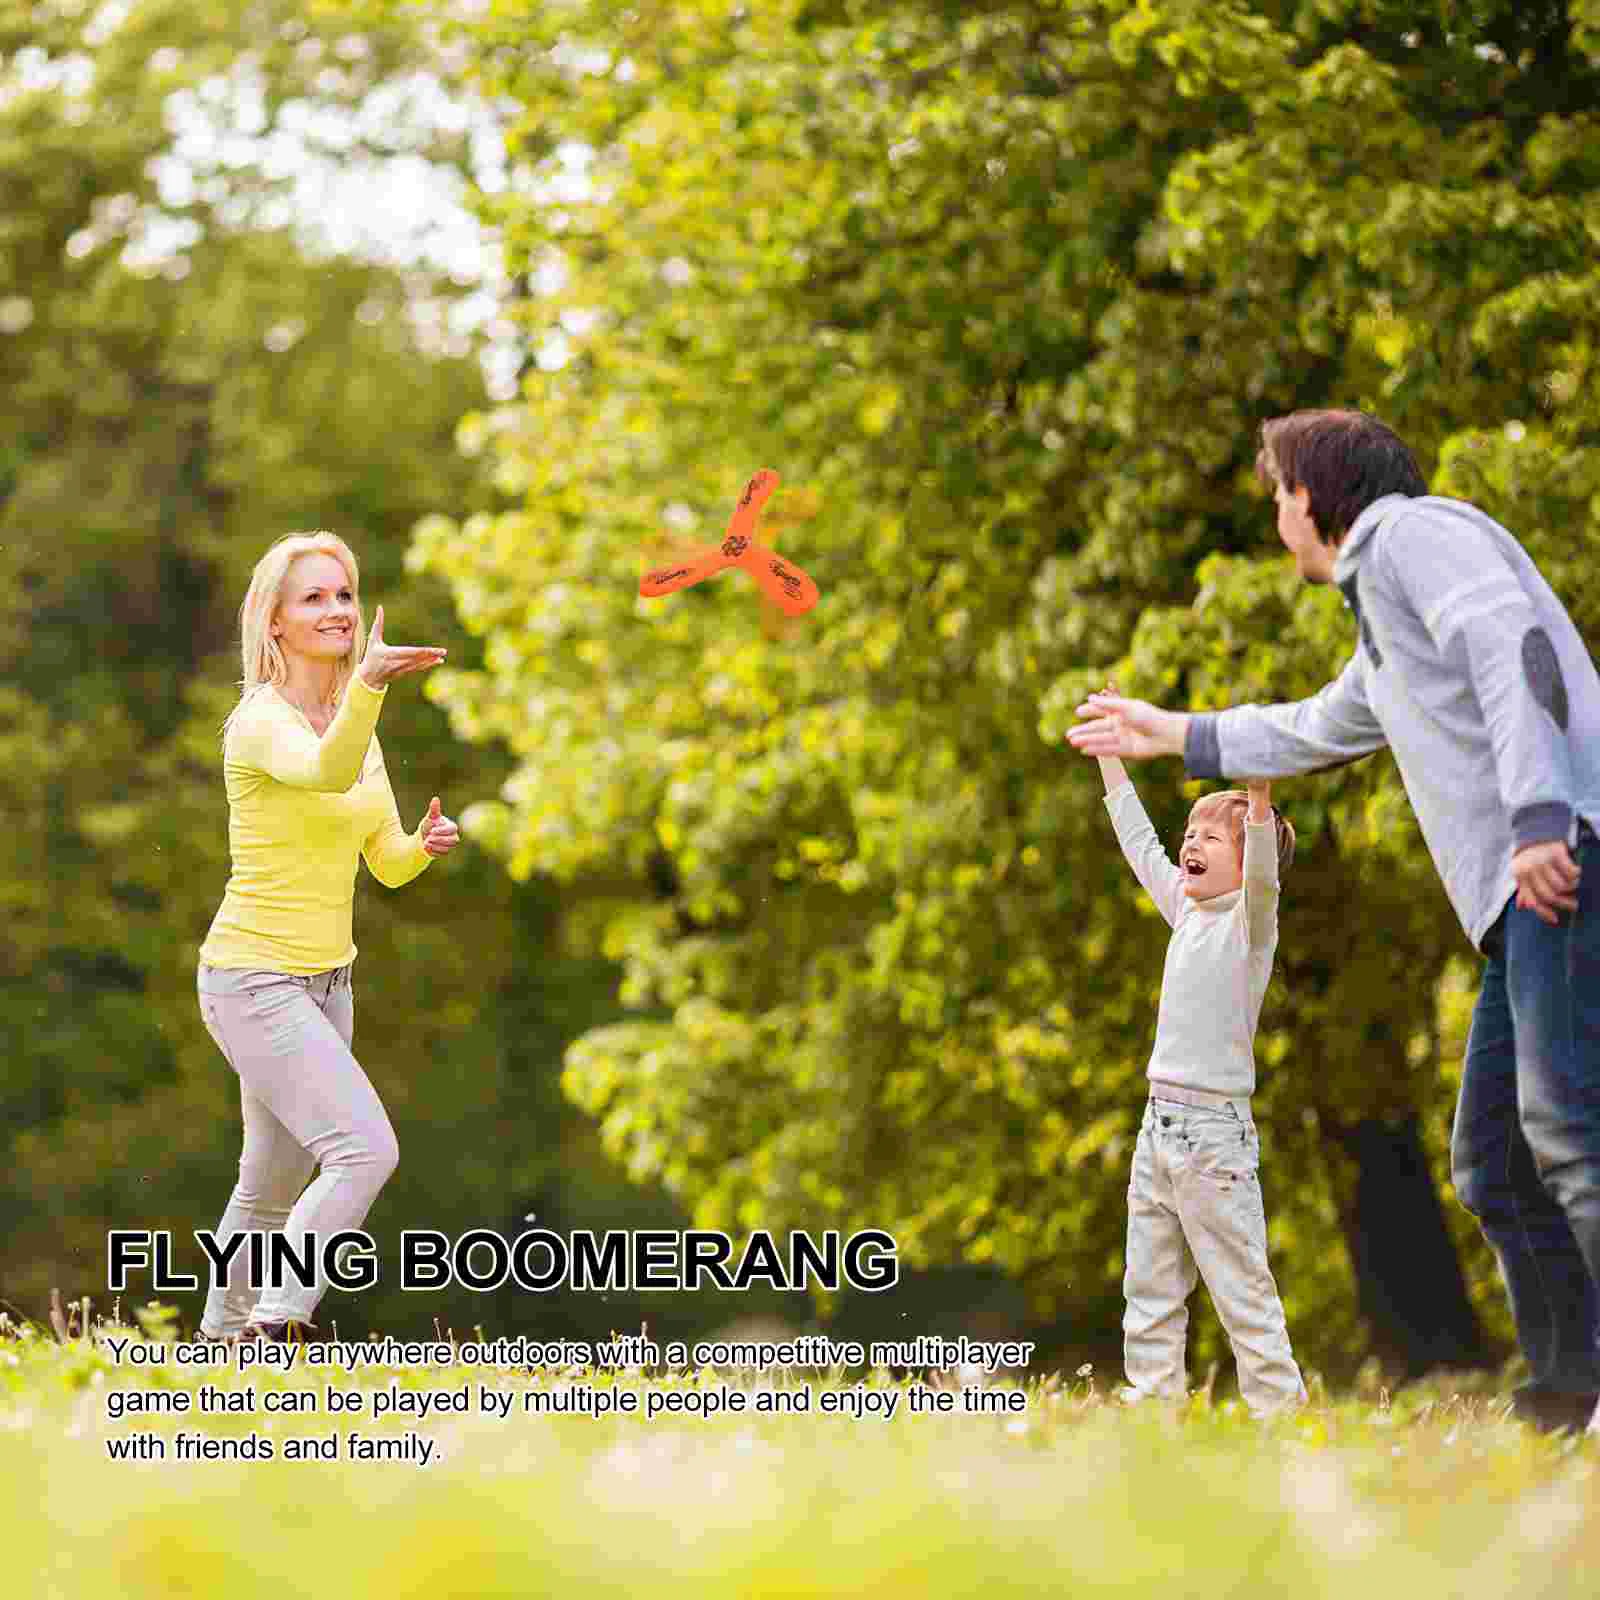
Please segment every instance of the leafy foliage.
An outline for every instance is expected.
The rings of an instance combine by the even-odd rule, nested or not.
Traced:
[[[0,1045],[6,1056],[0,1271],[9,1302],[39,1308],[47,1291],[103,1288],[106,1226],[212,1226],[233,1183],[240,1142],[237,1082],[202,1027],[194,994],[196,956],[229,871],[219,732],[240,676],[234,617],[256,559],[284,531],[329,525],[348,538],[362,558],[366,606],[384,600],[392,638],[438,641],[472,657],[441,586],[405,571],[408,528],[430,505],[489,503],[452,446],[455,420],[485,397],[477,364],[428,346],[416,327],[427,300],[446,307],[463,291],[420,267],[405,273],[331,252],[278,216],[285,180],[270,172],[273,137],[311,128],[350,166],[418,147],[446,163],[461,155],[449,139],[429,147],[410,116],[342,148],[340,118],[433,59],[413,25],[332,7],[142,2],[109,31],[81,4],[0,8],[0,463],[0,784],[13,838],[0,887]],[[396,899],[369,882],[358,890],[358,1047],[389,1107],[408,1157],[371,1221],[375,1231],[501,1223],[536,1196],[584,1183],[608,1199],[603,1158],[575,1132],[554,1085],[562,1041],[610,1007],[603,965],[561,954],[553,899],[464,850]],[[414,821],[437,791],[453,812],[499,782],[505,759],[454,742],[445,713],[411,685],[392,696],[382,731],[403,817]],[[395,1292],[335,1308],[346,1329],[415,1312]],[[214,113],[215,138],[177,153],[175,106]],[[447,1321],[481,1308],[437,1302]]]
[[[1591,639],[1600,638],[1600,604],[1581,580],[1596,534],[1593,110],[1600,74],[1600,20],[1591,4],[1006,0],[980,7],[876,1],[498,0],[462,31],[480,85],[516,104],[521,184],[480,199],[522,287],[516,314],[546,353],[517,403],[466,421],[461,441],[511,507],[423,523],[416,560],[449,583],[485,662],[440,684],[462,732],[513,754],[505,798],[471,820],[516,876],[622,874],[633,887],[596,926],[594,947],[623,961],[630,1019],[589,1033],[569,1051],[566,1086],[636,1177],[663,1181],[706,1225],[889,1225],[909,1260],[992,1262],[1025,1279],[1039,1311],[1114,1319],[1127,1164],[1167,934],[1118,858],[1093,769],[1061,744],[1079,696],[1112,673],[1127,691],[1197,708],[1311,693],[1341,666],[1354,640],[1336,594],[1300,589],[1275,556],[1251,469],[1259,419],[1305,404],[1356,404],[1382,413],[1415,445],[1440,490],[1473,496],[1523,537]],[[1269,1219],[1297,1347],[1314,1364],[1347,1361],[1359,1345],[1347,1257],[1336,1246],[1356,1175],[1342,1142],[1359,1121],[1422,1116],[1438,1182],[1472,956],[1441,893],[1388,756],[1279,790],[1302,842],[1285,890],[1280,958],[1258,1041]],[[711,538],[747,474],[765,464],[784,474],[769,531],[822,585],[820,608],[785,638],[763,637],[739,578],[651,603],[634,597],[640,551],[663,524]],[[1502,1335],[1504,1306],[1476,1230],[1452,1212],[1477,1304]],[[1139,775],[1147,805],[1170,837],[1198,789],[1161,768]]]

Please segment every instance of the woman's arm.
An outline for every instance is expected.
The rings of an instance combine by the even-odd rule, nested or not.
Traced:
[[[228,759],[239,765],[256,770],[288,786],[321,792],[344,793],[359,779],[386,691],[370,688],[358,674],[351,679],[332,723],[320,739],[272,690],[260,690],[229,732]]]
[[[397,805],[379,746],[376,752],[386,805],[384,821],[363,840],[362,853],[370,872],[386,887],[397,888],[415,879],[427,866],[431,858],[423,848],[422,839],[425,822],[414,832],[407,833],[400,820]]]
[[[409,647],[389,644],[383,637],[383,606],[376,610],[361,663],[348,684],[333,722],[321,738],[299,721],[285,701],[271,692],[260,693],[229,736],[229,759],[293,787],[343,794],[359,779],[390,680],[433,667],[444,659],[446,651],[438,647]]]

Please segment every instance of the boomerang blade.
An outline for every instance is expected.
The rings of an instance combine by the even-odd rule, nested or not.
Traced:
[[[663,596],[693,585],[723,569],[731,563],[718,547],[712,545],[693,552],[687,556],[667,563],[644,574],[640,579],[639,592],[642,597],[652,598]]]
[[[818,585],[801,568],[766,547],[752,541],[736,558],[735,564],[749,573],[767,596],[789,617],[800,616],[815,606],[819,597]]]
[[[725,539],[732,537],[752,538],[762,508],[775,490],[780,480],[778,474],[771,469],[761,469],[753,475],[736,505],[725,534]]]

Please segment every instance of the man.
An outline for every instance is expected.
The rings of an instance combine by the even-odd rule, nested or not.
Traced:
[[[1600,676],[1566,611],[1515,538],[1471,504],[1429,495],[1414,457],[1389,427],[1358,411],[1305,411],[1265,423],[1256,471],[1275,491],[1279,535],[1306,581],[1339,585],[1360,629],[1356,653],[1335,681],[1306,701],[1190,715],[1107,694],[1091,694],[1068,738],[1084,754],[1134,759],[1181,753],[1191,777],[1278,778],[1341,765],[1389,745],[1434,861],[1467,935],[1487,959],[1470,1034],[1452,1140],[1452,1178],[1461,1201],[1477,1218],[1499,1261],[1531,1379],[1513,1397],[1517,1412],[1547,1430],[1600,1426],[1600,840]]]

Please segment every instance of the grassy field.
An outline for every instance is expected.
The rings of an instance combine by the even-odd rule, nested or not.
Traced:
[[[397,1600],[535,1596],[772,1597],[839,1595],[1340,1596],[1593,1597],[1600,1589],[1600,1441],[1554,1441],[1504,1418],[1504,1402],[1441,1384],[1371,1401],[1321,1399],[1297,1417],[1262,1428],[1236,1405],[1196,1397],[1180,1411],[1126,1410],[1095,1375],[1030,1380],[1021,1414],[910,1414],[908,1386],[879,1373],[867,1385],[901,1395],[892,1421],[819,1412],[822,1392],[851,1390],[853,1374],[813,1379],[810,1415],[524,1416],[524,1390],[654,1393],[715,1390],[727,1376],[409,1369],[254,1371],[176,1366],[131,1367],[128,1350],[163,1338],[104,1325],[64,1343],[34,1330],[0,1329],[0,1501],[14,1508],[3,1569],[7,1594],[36,1597]],[[397,1406],[404,1391],[458,1391],[464,1383],[513,1395],[511,1416],[329,1416],[324,1387]],[[284,1461],[290,1436],[428,1440],[433,1461]],[[273,1461],[177,1461],[177,1435],[242,1441],[253,1433],[276,1444]],[[256,1414],[108,1415],[114,1406],[199,1404],[202,1389],[219,1405],[249,1390]],[[168,1444],[167,1460],[112,1461],[106,1444],[148,1432]],[[265,1413],[269,1392],[280,1407],[310,1393],[316,1414]],[[133,1340],[117,1365],[107,1335]],[[735,1378],[751,1404],[761,1378]]]

